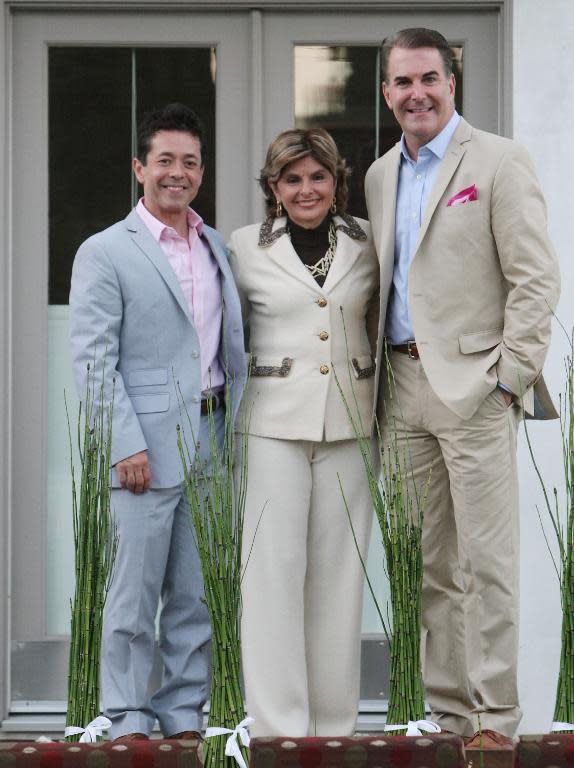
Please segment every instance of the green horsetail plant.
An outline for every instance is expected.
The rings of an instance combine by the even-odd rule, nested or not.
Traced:
[[[197,442],[191,449],[182,430],[178,425],[178,444],[183,470],[183,475],[204,581],[205,597],[212,626],[212,669],[208,727],[234,730],[245,718],[244,702],[240,684],[240,664],[241,656],[240,633],[241,583],[241,555],[247,472],[246,435],[239,435],[236,441],[230,409],[226,407],[223,444],[219,447],[213,410],[208,410],[210,462],[202,462]],[[216,735],[206,739],[203,745],[203,760],[205,768],[232,768],[235,760],[225,754],[227,735]],[[246,750],[242,747],[243,757],[247,760]],[[185,404],[180,402],[181,410],[185,412]]]
[[[77,438],[81,468],[79,487],[77,486],[72,449],[72,431],[66,402],[70,451],[70,462],[72,485],[73,532],[75,553],[75,590],[71,606],[71,637],[68,680],[68,701],[66,726],[83,728],[100,713],[100,658],[103,609],[111,581],[117,545],[117,538],[110,511],[110,480],[113,401],[105,404],[103,383],[99,388],[96,408],[95,403],[95,379],[88,364],[85,402],[78,407]],[[71,741],[80,740],[78,734],[66,737]]]
[[[425,718],[424,690],[420,650],[421,638],[422,588],[423,565],[422,558],[422,537],[423,511],[430,478],[430,473],[421,495],[415,484],[408,453],[408,442],[403,448],[391,423],[383,436],[377,426],[377,451],[374,458],[371,448],[371,439],[365,436],[365,431],[360,421],[354,388],[355,410],[351,410],[335,373],[336,381],[344,401],[362,456],[372,499],[381,533],[390,588],[391,618],[385,621],[369,578],[364,560],[357,546],[366,579],[390,647],[390,672],[387,723],[391,725],[405,724]],[[386,383],[392,395],[395,391],[393,374],[385,351]],[[350,523],[353,528],[352,515],[341,487]]]
[[[537,510],[545,539],[559,580],[562,612],[561,648],[554,717],[555,730],[563,730],[559,723],[574,724],[574,328],[570,333],[561,325],[568,339],[569,349],[565,359],[566,386],[564,394],[560,394],[559,413],[565,487],[565,497],[562,507],[557,489],[553,488],[552,499],[547,489],[535,457],[525,420],[525,431],[528,448],[543,492],[544,503],[558,547],[557,557],[554,553],[546,533],[540,509]]]

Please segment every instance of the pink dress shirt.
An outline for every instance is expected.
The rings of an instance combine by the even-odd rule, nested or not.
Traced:
[[[136,207],[136,211],[166,256],[179,282],[197,333],[200,347],[202,389],[204,393],[211,389],[221,388],[224,384],[224,373],[219,360],[219,352],[221,339],[222,305],[220,274],[218,265],[206,241],[201,237],[204,224],[200,216],[189,207],[188,212],[188,238],[184,239],[174,229],[155,218],[145,207],[142,197]]]

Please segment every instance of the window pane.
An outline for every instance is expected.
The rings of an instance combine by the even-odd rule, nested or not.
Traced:
[[[215,135],[215,53],[211,48],[123,48],[51,47],[49,53],[49,69],[50,271],[49,304],[67,304],[72,261],[79,244],[90,235],[125,217],[132,206],[132,174],[130,162],[133,154],[132,137],[135,130],[132,120],[134,108],[137,120],[147,111],[173,101],[180,101],[193,107],[204,121],[209,139]],[[204,182],[197,199],[197,206],[208,224],[215,222],[215,169],[213,141],[209,141],[204,159],[207,169]]]
[[[145,49],[137,48],[135,54],[137,105],[137,116],[138,120],[146,111],[171,102],[178,101],[187,104],[196,112],[203,122],[206,130],[206,145],[204,149],[204,161],[206,168],[201,188],[193,204],[207,224],[215,227],[215,50],[207,48],[195,48],[177,49],[153,48]]]
[[[295,97],[295,126],[303,128],[319,124],[332,134],[343,156],[353,172],[349,183],[350,191],[348,210],[354,215],[366,217],[366,208],[364,198],[364,177],[370,164],[389,149],[400,139],[401,131],[392,113],[388,108],[381,93],[381,84],[379,66],[379,48],[374,46],[301,46],[294,47]],[[455,102],[457,110],[462,114],[462,47],[453,47],[456,85]]]
[[[378,69],[377,63],[378,49],[374,47],[310,46],[295,46],[295,123],[300,129],[319,124],[330,132],[352,171],[349,186],[350,193],[348,207],[349,213],[366,218],[366,210],[362,186],[365,173],[375,157],[375,144],[376,136]]]
[[[125,215],[129,207],[131,179],[130,161],[131,147],[131,53],[129,49],[113,48],[53,47],[49,50],[49,236],[50,259],[49,304],[67,304],[72,261],[77,248],[85,238]]]

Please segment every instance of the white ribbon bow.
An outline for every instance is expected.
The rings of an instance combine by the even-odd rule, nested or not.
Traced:
[[[229,757],[234,757],[240,768],[247,768],[238,741],[238,736],[245,747],[249,747],[250,743],[250,738],[247,727],[254,722],[254,718],[248,717],[240,722],[233,730],[221,727],[210,727],[206,729],[205,739],[218,735],[230,734],[226,742],[225,755]]]
[[[551,732],[570,731],[568,730],[574,731],[574,724],[569,723],[565,722],[561,722],[557,721],[552,724]]]
[[[406,729],[406,736],[423,736],[423,731],[427,733],[437,733],[441,732],[441,728],[436,723],[426,720],[418,720],[416,721],[410,721],[406,724],[386,725],[384,729],[386,732],[395,730]]]
[[[108,718],[100,715],[93,720],[84,728],[73,726],[67,726],[65,729],[65,736],[68,736],[82,734],[79,742],[96,742],[98,737],[102,735],[102,732],[108,730],[112,724]]]

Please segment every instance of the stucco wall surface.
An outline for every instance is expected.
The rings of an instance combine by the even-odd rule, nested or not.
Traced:
[[[572,255],[574,220],[574,154],[572,147],[574,126],[574,1],[568,0],[514,0],[514,44],[513,63],[514,89],[513,136],[529,148],[533,156],[548,205],[550,235],[560,258],[563,294],[556,314],[568,330],[574,325],[574,262]],[[543,520],[549,522],[542,508],[542,498],[523,435],[521,433],[519,451],[521,482],[522,588],[521,605],[520,687],[524,715],[520,731],[526,733],[547,732],[552,721],[559,655],[560,607],[558,583],[537,517],[536,504],[540,506]],[[529,426],[540,468],[550,490],[556,484],[564,501],[559,424],[554,422]],[[567,340],[555,322],[553,339],[545,370],[545,378],[554,397],[564,388],[564,359],[567,349]]]

